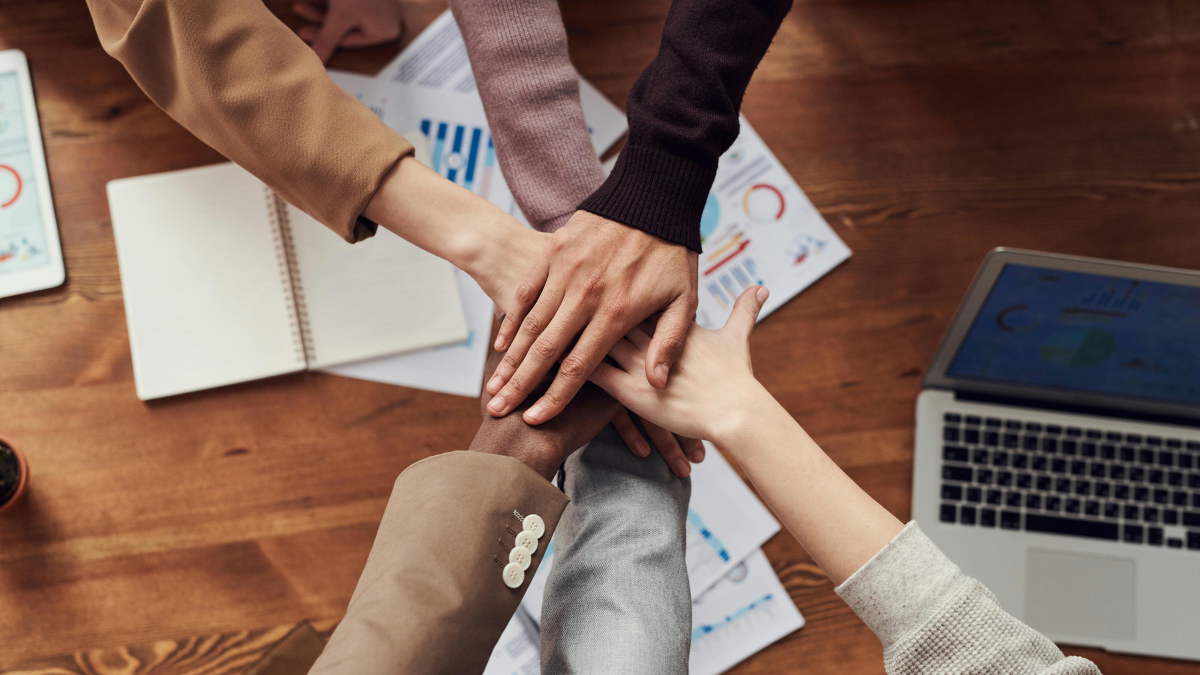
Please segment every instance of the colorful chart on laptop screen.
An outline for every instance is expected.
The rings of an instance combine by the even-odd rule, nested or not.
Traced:
[[[1179,402],[1200,404],[1200,288],[1009,264],[1003,269],[949,368],[947,375]]]

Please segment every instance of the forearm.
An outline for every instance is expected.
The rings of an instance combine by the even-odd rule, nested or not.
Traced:
[[[541,252],[545,236],[530,230],[493,204],[442,177],[409,155],[399,161],[385,177],[380,188],[366,205],[364,215],[413,244],[453,264],[472,276],[504,311],[528,266]]]
[[[745,408],[753,414],[731,425],[717,442],[735,456],[760,494],[784,525],[804,547],[835,584],[841,584],[888,543],[904,527],[901,522],[869,496],[833,462],[782,407],[760,386],[753,404]]]
[[[739,133],[739,113],[742,99],[752,75],[791,6],[791,0],[674,0],[667,17],[659,52],[632,87],[625,103],[630,126],[628,141],[608,179],[579,208],[700,251],[699,221],[722,153],[730,147]]]
[[[150,99],[196,136],[259,178],[280,196],[352,242],[371,235],[375,231],[358,217],[392,166],[413,149],[406,140],[387,127],[363,105],[332,83],[317,56],[258,0],[88,0],[102,47],[123,64]]]
[[[493,136],[500,166],[519,206],[532,225],[540,231],[552,231],[563,225],[579,205],[603,180],[603,172],[592,145],[580,103],[578,75],[569,58],[566,35],[557,0],[452,0],[450,4],[465,42]]]

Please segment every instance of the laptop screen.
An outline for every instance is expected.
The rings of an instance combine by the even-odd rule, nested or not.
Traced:
[[[950,377],[1001,382],[1200,405],[1200,287],[1173,284],[1013,264],[1005,264],[946,372]]]

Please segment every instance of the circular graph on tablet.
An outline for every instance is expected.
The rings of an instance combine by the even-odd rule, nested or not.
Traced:
[[[17,201],[21,194],[23,187],[23,183],[20,174],[12,167],[6,164],[0,164],[0,208],[7,208]]]

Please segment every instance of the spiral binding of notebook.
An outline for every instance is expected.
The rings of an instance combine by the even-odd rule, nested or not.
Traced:
[[[288,314],[293,326],[293,338],[297,357],[304,359],[306,363],[313,363],[316,357],[301,277],[296,262],[296,253],[287,212],[286,203],[272,191],[264,186],[264,190],[268,206],[284,289],[289,301]]]

